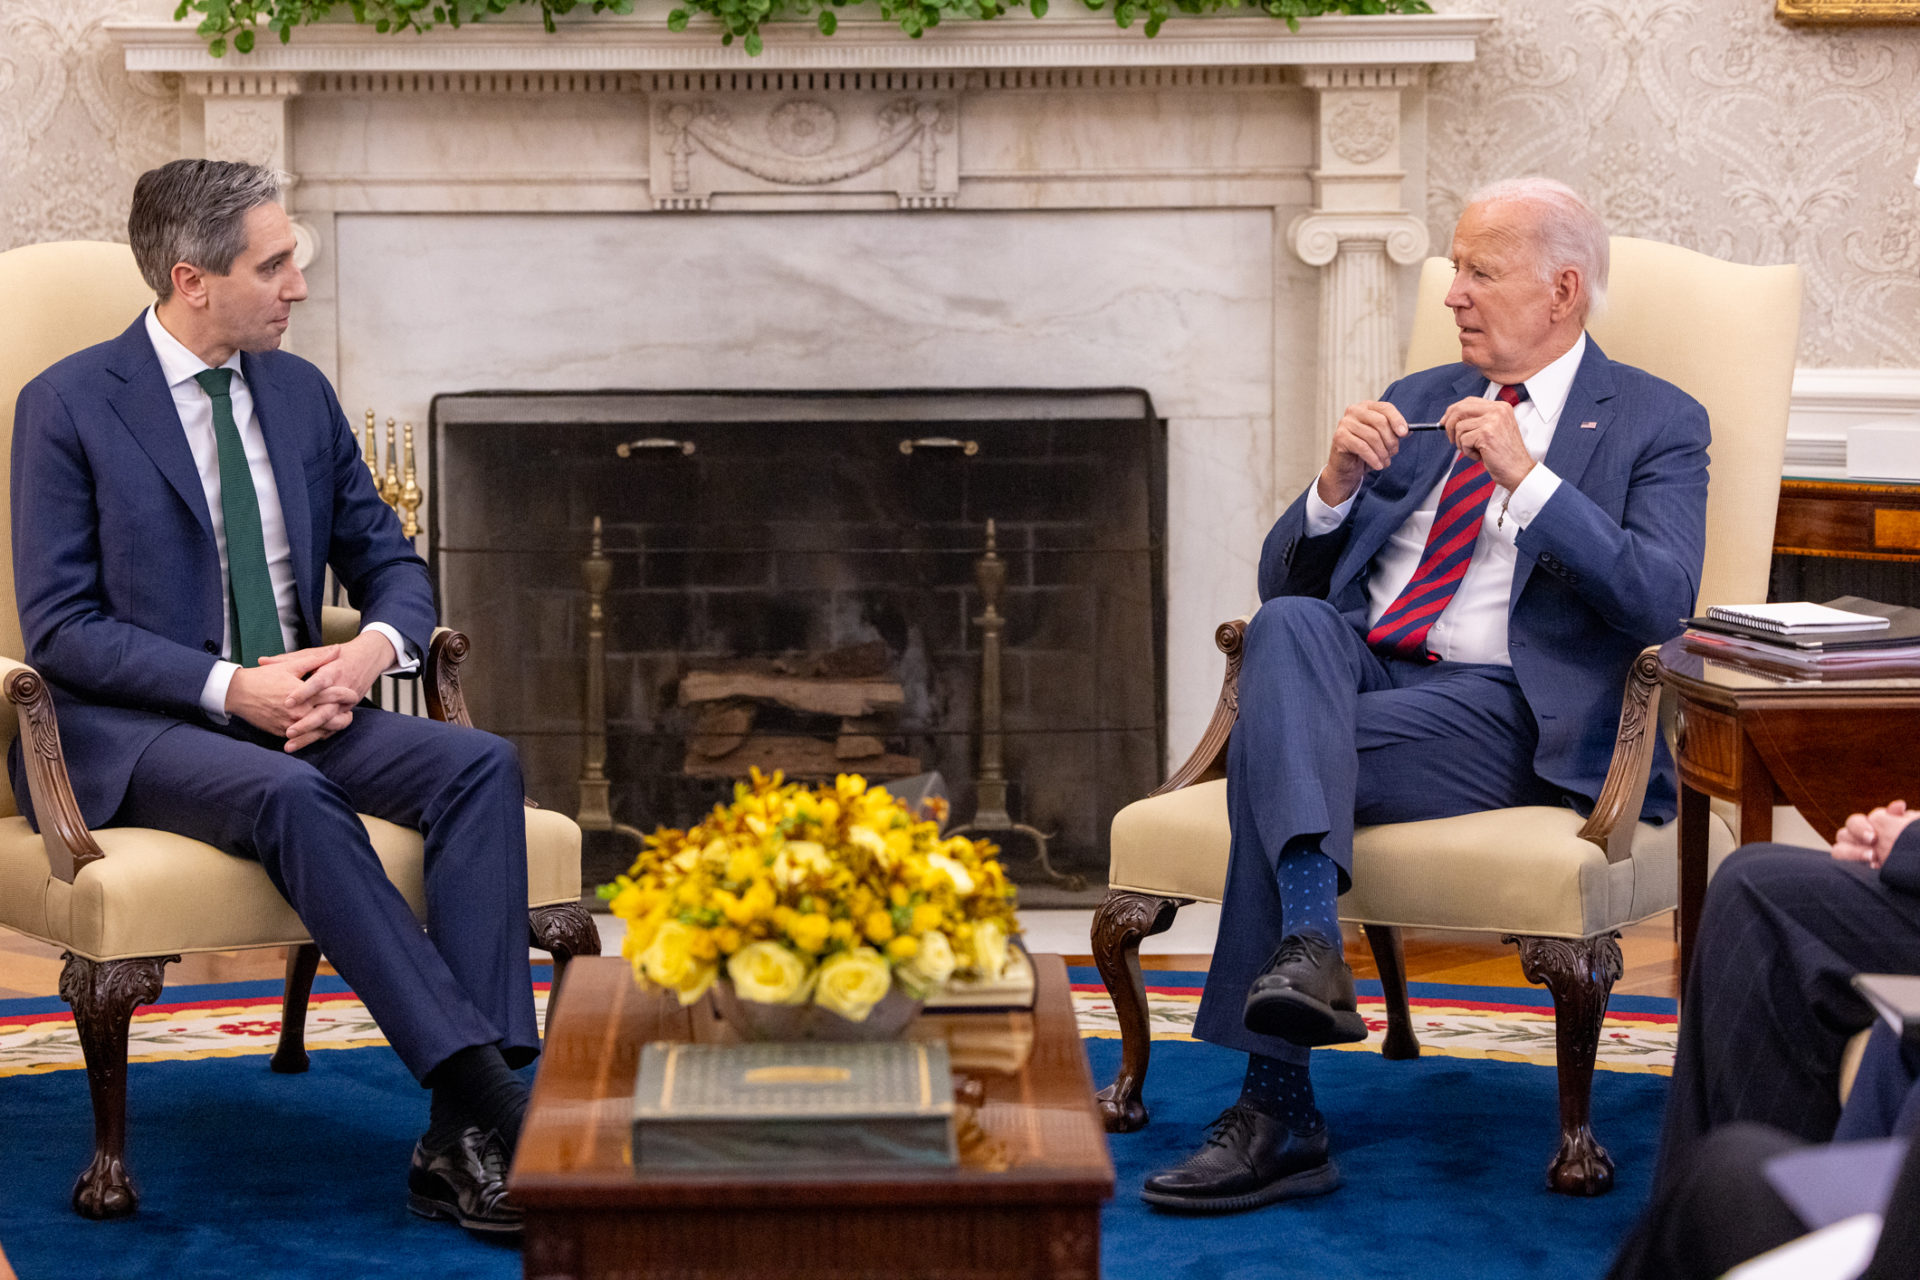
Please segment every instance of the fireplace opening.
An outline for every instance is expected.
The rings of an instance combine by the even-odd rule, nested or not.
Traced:
[[[466,684],[475,721],[517,742],[532,798],[547,808],[614,820],[589,822],[582,877],[590,887],[625,869],[633,845],[609,824],[644,831],[693,822],[753,766],[809,778],[856,771],[879,783],[931,770],[943,775],[955,825],[980,817],[1029,903],[1087,901],[1105,885],[1108,825],[1118,808],[1150,791],[1165,773],[1165,427],[1143,390],[1035,391],[454,393],[434,399],[429,434],[429,538],[442,618],[474,639]],[[983,669],[998,675],[997,708],[983,708]],[[604,782],[593,758],[604,730]],[[1044,849],[1015,826],[1045,833]]]

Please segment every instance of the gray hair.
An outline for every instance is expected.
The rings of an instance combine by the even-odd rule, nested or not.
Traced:
[[[172,268],[181,261],[214,275],[226,275],[247,244],[245,217],[254,208],[281,200],[283,178],[276,170],[254,164],[183,158],[142,174],[135,184],[128,223],[129,242],[142,276],[163,303],[173,295]]]
[[[1550,280],[1560,271],[1571,266],[1581,274],[1588,315],[1604,306],[1609,266],[1609,236],[1600,218],[1582,197],[1566,184],[1538,175],[1498,181],[1473,192],[1468,204],[1524,203],[1539,211],[1537,257],[1541,280]]]

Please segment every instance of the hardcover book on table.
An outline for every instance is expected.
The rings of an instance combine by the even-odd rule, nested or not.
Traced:
[[[805,1176],[865,1168],[936,1167],[956,1164],[953,1087],[946,1045],[937,1042],[885,1041],[872,1043],[647,1044],[642,1051],[634,1095],[633,1162],[636,1170],[756,1170]]]

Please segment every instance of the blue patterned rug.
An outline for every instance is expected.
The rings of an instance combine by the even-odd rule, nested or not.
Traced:
[[[407,1214],[403,1181],[408,1154],[425,1116],[423,1095],[338,983],[323,983],[315,1007],[313,1068],[305,1076],[279,1077],[266,1070],[277,1010],[277,983],[171,988],[145,1017],[130,1076],[130,1159],[144,1194],[140,1213],[125,1222],[86,1223],[67,1207],[72,1181],[92,1144],[85,1078],[64,1055],[72,1031],[59,1000],[0,1001],[0,1241],[22,1280],[106,1277],[519,1277],[519,1252]],[[1144,1176],[1183,1157],[1236,1089],[1243,1058],[1181,1037],[1179,1002],[1197,983],[1194,975],[1155,974],[1162,1010],[1147,1095],[1155,1120],[1144,1131],[1111,1139],[1119,1185],[1103,1220],[1103,1274],[1111,1280],[1299,1276],[1596,1277],[1644,1201],[1665,1081],[1637,1046],[1595,1080],[1595,1128],[1620,1165],[1614,1194],[1582,1202],[1546,1193],[1541,1177],[1556,1137],[1554,1072],[1522,1054],[1455,1045],[1415,1062],[1390,1063],[1371,1053],[1327,1053],[1316,1058],[1315,1083],[1348,1185],[1336,1195],[1219,1220],[1154,1214],[1136,1198]],[[1420,988],[1416,1002],[1440,1034],[1452,1009],[1481,1019],[1538,1017],[1536,993],[1503,989]],[[1102,1034],[1098,992],[1080,993],[1094,1078],[1111,1078],[1120,1044]],[[1671,1002],[1628,1002],[1622,1022],[1656,1029],[1622,1032],[1631,1041],[1671,1025]],[[1076,986],[1097,982],[1090,971],[1074,970]]]

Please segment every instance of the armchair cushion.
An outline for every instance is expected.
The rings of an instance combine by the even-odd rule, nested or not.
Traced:
[[[1557,937],[1586,937],[1670,910],[1677,903],[1677,824],[1639,824],[1631,858],[1609,866],[1601,849],[1577,835],[1585,820],[1568,808],[1522,807],[1426,821],[1361,828],[1356,832],[1354,889],[1340,901],[1341,918],[1372,923]],[[1224,780],[1215,780],[1136,802],[1118,813],[1112,827],[1110,884],[1115,890],[1217,902],[1224,888],[1230,838]],[[1709,845],[1718,857],[1733,847],[1733,835],[1717,815],[1709,818]],[[1437,864],[1448,868],[1445,876],[1431,874]]]
[[[70,885],[52,875],[43,844],[22,817],[0,818],[0,923],[95,961],[302,943],[310,940],[300,921],[258,864],[178,835],[143,828],[103,828],[93,834],[107,856],[84,867]],[[580,892],[580,830],[558,812],[526,810],[530,906],[577,902]],[[416,831],[363,815],[376,854],[417,915],[424,917],[421,835]]]

